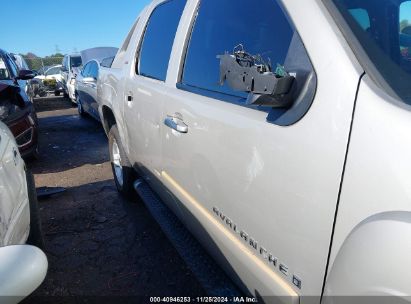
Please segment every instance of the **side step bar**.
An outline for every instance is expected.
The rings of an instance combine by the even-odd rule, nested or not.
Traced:
[[[205,251],[199,243],[165,204],[164,205],[144,180],[140,179],[134,183],[134,188],[154,218],[158,223],[179,254],[194,274],[204,289],[208,296],[220,296],[231,297],[243,295],[217,264]]]

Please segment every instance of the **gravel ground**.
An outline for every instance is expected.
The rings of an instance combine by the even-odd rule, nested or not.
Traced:
[[[100,124],[90,118],[80,118],[68,100],[61,98],[46,98],[35,101],[40,125],[40,158],[29,165],[35,176],[36,187],[67,187],[66,192],[39,202],[49,264],[48,274],[43,284],[25,303],[60,303],[73,302],[77,303],[85,297],[100,297],[100,303],[106,303],[110,297],[118,304],[118,297],[141,296],[195,296],[205,294],[202,288],[150,215],[142,203],[126,201],[118,195],[112,177],[107,146],[107,139]],[[135,297],[131,302],[137,302]]]

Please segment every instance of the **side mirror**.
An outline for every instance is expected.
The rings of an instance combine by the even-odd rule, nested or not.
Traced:
[[[232,90],[250,93],[245,104],[250,105],[255,105],[282,108],[286,108],[292,105],[292,99],[293,87],[295,76],[289,74],[279,63],[275,71],[272,70],[271,63],[266,63],[260,55],[252,55],[246,52],[241,44],[234,48],[233,54],[228,53],[216,56],[220,61],[220,85],[222,86],[226,83]]]
[[[0,296],[2,303],[10,304],[14,304],[19,302],[29,295],[40,286],[46,275],[48,267],[48,263],[46,255],[41,250],[36,247],[25,245],[19,245],[0,248]]]
[[[19,74],[17,78],[21,80],[28,80],[32,79],[36,76],[34,72],[30,70],[21,70],[20,69]]]

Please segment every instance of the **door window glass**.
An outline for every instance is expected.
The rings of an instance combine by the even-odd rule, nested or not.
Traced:
[[[70,57],[71,67],[80,67],[82,64],[82,58],[79,56],[75,56],[73,57],[74,56]]]
[[[12,78],[16,78],[18,76],[19,72],[18,68],[14,61],[9,57],[11,56],[6,55],[6,60],[8,63],[10,67],[10,71]]]
[[[68,58],[66,55],[63,60],[63,66],[66,72],[67,71],[69,70],[68,63]]]
[[[405,60],[411,61],[411,1],[406,1],[401,4],[400,9],[400,17],[399,21],[400,35],[400,50],[402,55]]]
[[[91,65],[90,68],[89,77],[92,77],[96,79],[98,78],[98,67],[97,63],[93,61],[90,65]]]
[[[283,65],[287,55],[294,31],[282,9],[275,0],[259,0],[257,5],[254,0],[239,0],[234,3],[230,0],[206,0],[201,3],[197,19],[194,26],[186,57],[181,84],[210,91],[246,98],[248,94],[242,92],[234,91],[226,85],[220,86],[220,62],[217,56],[232,52],[236,46],[241,45],[247,53],[260,56],[265,62],[270,63],[275,71],[277,64]]]
[[[46,76],[53,75],[55,75],[59,74],[60,70],[60,67],[55,67],[50,69],[46,72]]]
[[[7,67],[3,58],[3,57],[0,56],[0,80],[8,80],[10,79],[10,75],[8,71]]]
[[[379,1],[361,0],[331,0],[333,2],[348,26],[369,58],[359,57],[366,71],[377,84],[389,94],[395,98],[400,99],[411,105],[411,89],[410,85],[411,77],[411,1],[400,1],[383,0]],[[356,48],[357,43],[349,41]],[[353,39],[351,35],[347,35],[348,39]],[[329,0],[322,0],[329,3]],[[345,31],[344,27],[341,28]]]
[[[158,6],[153,12],[148,22],[141,47],[139,61],[137,69],[137,73],[143,76],[164,81],[166,79],[167,69],[175,36],[180,19],[185,6],[186,0],[170,0]]]
[[[82,71],[82,73],[81,73],[83,77],[89,77],[90,73],[90,69],[91,63],[87,63],[89,64],[86,64]]]
[[[370,21],[368,13],[365,9],[359,8],[355,8],[357,9],[350,9],[349,12],[362,28],[364,30],[369,31],[370,29]]]

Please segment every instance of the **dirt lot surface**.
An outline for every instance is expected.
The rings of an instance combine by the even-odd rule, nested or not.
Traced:
[[[35,101],[40,125],[40,159],[29,164],[35,176],[36,186],[59,187],[68,188],[65,193],[39,201],[49,267],[48,275],[43,284],[25,303],[66,303],[76,298],[76,303],[84,296],[104,296],[99,303],[107,303],[110,296],[191,296],[204,295],[202,288],[164,235],[142,203],[126,201],[119,196],[115,188],[108,156],[107,139],[100,124],[90,118],[80,118],[70,102],[62,98],[47,98]]]

